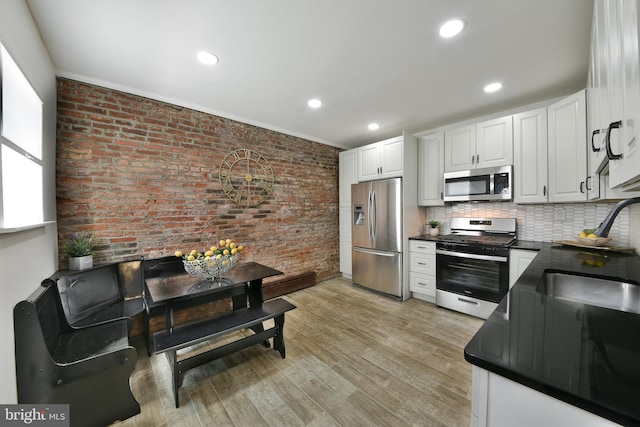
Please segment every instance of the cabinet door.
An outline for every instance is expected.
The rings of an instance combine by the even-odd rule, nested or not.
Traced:
[[[640,56],[638,46],[638,12],[637,1],[622,1],[620,2],[610,2],[610,22],[612,22],[612,30],[618,29],[616,33],[610,35],[616,39],[609,44],[619,47],[618,58],[619,71],[615,74],[617,78],[613,93],[618,97],[621,104],[621,113],[622,127],[616,131],[612,132],[611,143],[613,154],[619,154],[623,157],[619,160],[610,161],[610,185],[614,187],[636,180],[640,177],[640,150],[637,139],[640,122]],[[617,60],[612,55],[611,61]],[[614,115],[613,120],[619,120]]]
[[[351,185],[357,182],[357,148],[339,153],[339,231],[340,253],[340,271],[344,274],[350,276],[352,271],[351,252],[352,241],[351,236],[351,224],[352,220],[351,207]]]
[[[444,133],[438,133],[436,134],[420,137],[418,141],[418,205],[423,206],[440,206],[444,205],[442,197],[444,181],[443,179],[444,169]]]
[[[340,272],[346,275],[352,275],[352,243],[351,234],[352,212],[350,206],[341,206],[339,209],[339,227],[340,259]]]
[[[513,164],[513,133],[512,116],[508,116],[501,118],[487,121],[476,124],[476,157],[475,161],[476,167],[492,167],[509,165]]]
[[[380,173],[379,150],[377,144],[371,144],[357,149],[357,165],[358,181],[364,181],[378,179]]]
[[[518,114],[513,117],[514,131],[514,185],[515,189],[514,199],[515,203],[542,203],[547,202],[547,112],[545,108]]]
[[[586,104],[585,91],[583,90],[548,107],[548,156],[549,178],[549,202],[567,202],[586,201],[587,154],[586,149]]]
[[[357,149],[345,151],[339,153],[339,206],[350,206],[351,202],[351,186],[353,183],[357,183],[357,164],[356,159]]]
[[[475,158],[476,152],[475,148],[476,130],[475,124],[474,124],[449,131],[445,131],[445,172],[450,172],[471,169],[475,167]]]
[[[607,43],[601,40],[606,28],[600,15],[604,13],[604,2],[598,1],[594,8],[591,38],[591,50],[589,74],[587,89],[588,134],[587,149],[589,153],[588,158],[588,169],[589,173],[588,186],[588,198],[591,200],[600,198],[600,189],[598,175],[607,163],[607,158],[604,143],[607,126],[609,126],[610,104],[607,89],[609,76]]]
[[[509,253],[509,287],[511,288],[515,283],[520,276],[533,260],[537,256],[538,252],[536,251],[513,249],[511,249]]]
[[[403,177],[403,161],[404,157],[403,150],[403,137],[387,140],[379,143],[379,150],[381,173],[380,178]]]

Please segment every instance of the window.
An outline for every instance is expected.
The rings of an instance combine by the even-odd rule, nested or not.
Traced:
[[[35,91],[3,45],[0,44],[1,97],[0,110],[0,186],[2,193],[0,200],[0,229],[8,229],[26,227],[42,223],[44,215],[43,202],[43,169],[42,162],[43,140],[43,104]]]

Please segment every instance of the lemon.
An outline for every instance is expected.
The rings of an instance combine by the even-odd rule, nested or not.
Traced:
[[[222,258],[222,254],[218,254],[217,256],[216,254],[216,259],[218,259]]]
[[[586,236],[589,238],[598,238],[598,236],[596,234],[592,233],[591,233]]]
[[[237,246],[238,251],[242,251],[244,249],[242,245],[238,245],[240,246]]]
[[[230,239],[226,239],[225,242],[227,244],[229,244],[233,241]]]
[[[205,257],[211,257],[213,255],[213,251],[211,250],[207,251],[204,254]]]
[[[237,248],[232,248],[231,250],[231,254],[233,255],[237,254],[238,250]]]
[[[191,250],[189,254],[189,255],[194,256],[198,253],[197,252],[194,248],[194,250]]]
[[[189,255],[187,258],[188,261],[194,261],[195,259],[196,258],[192,255]]]
[[[211,246],[210,250],[214,252],[219,248],[216,246]]]
[[[174,255],[177,257],[182,257],[183,255],[183,253],[182,252],[178,250],[179,251],[175,251]]]
[[[226,241],[224,240],[220,240],[219,242],[219,246],[224,246],[226,245]]]
[[[223,255],[227,256],[228,254],[229,256],[229,251],[230,250],[226,249],[223,251]]]
[[[236,246],[236,243],[232,242],[229,244],[229,248],[233,249],[236,248],[237,244]]]
[[[578,235],[581,237],[586,237],[589,235],[583,231],[584,232],[582,232]]]

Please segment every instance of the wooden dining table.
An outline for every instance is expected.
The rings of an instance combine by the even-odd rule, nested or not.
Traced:
[[[262,283],[265,278],[284,274],[283,272],[256,262],[247,262],[236,266],[224,274],[220,280],[198,278],[187,273],[164,275],[145,279],[145,302],[147,306],[147,311],[150,315],[164,311],[165,317],[165,329],[174,330],[174,311],[198,306],[226,298],[231,298],[233,310],[250,307],[259,306],[263,301]]]

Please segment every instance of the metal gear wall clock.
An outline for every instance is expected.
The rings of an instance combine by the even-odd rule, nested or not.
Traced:
[[[239,149],[228,153],[222,161],[219,174],[219,178],[222,189],[227,196],[236,203],[245,206],[254,206],[263,202],[269,197],[274,185],[274,176],[272,167],[268,160],[260,154],[252,150],[246,149]]]

